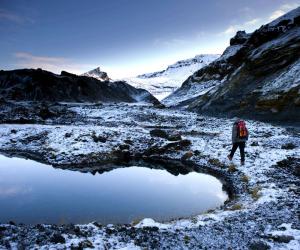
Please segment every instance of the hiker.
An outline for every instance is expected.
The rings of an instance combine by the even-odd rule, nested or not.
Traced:
[[[246,127],[245,121],[241,120],[236,120],[233,125],[232,132],[232,148],[230,154],[228,155],[228,159],[231,160],[232,160],[235,152],[238,147],[239,147],[241,159],[241,164],[244,165],[245,161],[245,150],[244,152],[246,142],[248,139],[248,131]]]

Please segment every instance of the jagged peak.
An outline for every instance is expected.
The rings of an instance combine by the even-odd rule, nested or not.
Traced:
[[[101,70],[100,66],[96,67],[96,68],[89,71],[81,75],[91,77],[93,77],[99,80],[104,81],[109,81],[110,79],[107,74],[106,72],[102,71]]]

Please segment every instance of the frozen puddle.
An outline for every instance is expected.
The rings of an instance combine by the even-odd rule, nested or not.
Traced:
[[[93,221],[97,221],[103,224],[112,223],[129,223],[146,217],[161,221],[194,215],[222,205],[227,198],[227,194],[223,191],[221,182],[213,176],[194,172],[183,175],[175,176],[164,170],[151,169],[143,167],[135,167],[117,168],[109,172],[94,175],[75,171],[57,169],[34,161],[17,158],[10,158],[0,155],[0,222],[5,223],[11,220],[20,223],[32,224],[41,223],[87,223]]]

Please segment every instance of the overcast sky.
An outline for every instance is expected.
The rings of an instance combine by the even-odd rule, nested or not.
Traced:
[[[99,66],[113,78],[120,78],[160,70],[170,64],[182,59],[193,57],[198,54],[209,53],[222,53],[237,30],[245,30],[250,32],[273,19],[300,5],[300,0],[202,0],[94,0],[83,1],[75,0],[51,0],[47,1],[37,0],[0,0],[0,69],[31,68],[40,67],[57,73],[64,70],[79,74]]]

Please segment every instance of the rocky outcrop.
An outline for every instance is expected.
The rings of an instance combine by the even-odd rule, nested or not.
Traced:
[[[230,41],[231,46],[228,47],[220,58],[198,71],[187,79],[183,84],[169,99],[174,100],[173,105],[184,107],[189,110],[212,115],[240,116],[269,121],[283,121],[300,122],[300,28],[299,23],[300,7],[289,13],[249,34],[243,32],[239,32]]]
[[[248,39],[250,35],[248,34],[244,31],[238,31],[234,37],[232,38],[231,38],[230,42],[230,46],[244,44]]]
[[[20,69],[22,70],[0,71],[0,98],[5,100],[26,101],[75,102],[146,102],[156,104],[160,103],[148,91],[141,89],[137,89],[122,81],[113,82],[105,81],[100,81],[94,78],[83,76],[79,76],[63,71],[59,75],[39,69]]]

